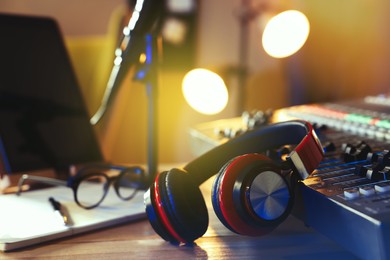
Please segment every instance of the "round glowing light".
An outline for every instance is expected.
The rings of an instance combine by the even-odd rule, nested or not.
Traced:
[[[310,25],[308,20],[304,14],[298,11],[294,10],[289,10],[281,13],[271,18],[267,24],[264,30],[262,39],[262,43],[265,51],[271,56],[277,58],[283,58],[291,55],[298,51],[302,47],[306,41],[308,37],[310,29]]]
[[[219,113],[226,107],[228,100],[228,92],[225,84],[223,80],[220,76],[213,72],[205,69],[194,69],[187,73],[184,78],[182,84],[182,89],[185,99],[190,106],[197,111],[201,113],[210,115]]]
[[[169,11],[173,12],[182,13],[188,13],[194,11],[196,4],[194,0],[168,0],[166,3],[167,6]]]
[[[167,18],[162,29],[162,35],[165,40],[173,44],[178,45],[182,44],[185,40],[188,29],[186,24],[182,21],[178,19],[174,18]]]

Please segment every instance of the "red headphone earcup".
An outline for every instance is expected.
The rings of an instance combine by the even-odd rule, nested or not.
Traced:
[[[224,165],[216,176],[213,183],[211,191],[211,196],[212,204],[214,211],[216,215],[223,225],[233,232],[237,233],[235,229],[229,225],[229,224],[225,219],[222,213],[220,203],[219,196],[219,189],[222,178],[223,180],[224,173],[226,169],[232,161],[236,159],[237,158],[234,158],[228,162]]]
[[[175,237],[168,231],[163,222],[158,215],[158,214],[155,196],[155,186],[153,185],[145,192],[144,197],[145,210],[149,221],[152,227],[158,235],[167,241],[173,242],[177,241]]]
[[[246,154],[235,158],[227,163],[221,170],[217,176],[213,185],[212,198],[213,207],[216,214],[223,224],[231,230],[239,234],[254,236],[258,236],[268,233],[274,229],[277,225],[283,221],[290,211],[292,202],[290,190],[287,183],[280,174],[280,168],[267,157],[260,154]],[[274,218],[275,214],[268,214],[269,205],[260,205],[265,201],[269,203],[268,199],[273,200],[274,195],[277,200],[281,199],[285,209],[278,215]],[[265,197],[258,199],[257,191],[267,190],[268,185],[274,188],[276,183],[277,187],[272,194],[268,194],[269,198]],[[263,187],[258,188],[258,179],[266,183],[259,183]],[[275,207],[271,207],[271,213],[275,211]],[[278,195],[282,193],[282,198]],[[281,207],[276,206],[277,210]],[[276,190],[280,188],[280,192]]]
[[[208,225],[208,214],[206,205],[201,192],[197,185],[192,184],[190,178],[184,171],[177,169],[173,169],[168,172],[164,172],[159,175],[151,189],[150,204],[147,204],[147,214],[152,226],[161,237],[168,241],[178,243],[189,243],[200,237],[206,232]]]

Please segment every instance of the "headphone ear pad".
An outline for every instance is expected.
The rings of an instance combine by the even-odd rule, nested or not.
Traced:
[[[261,154],[247,154],[234,158],[224,165],[218,174],[214,182],[212,190],[212,205],[217,216],[224,225],[232,231],[239,234],[253,236],[259,236],[270,232],[287,217],[292,206],[292,194],[287,182],[280,174],[281,170],[278,165],[267,157]],[[263,180],[259,183],[263,186],[259,190],[268,190],[264,193],[268,193],[269,187],[275,187],[274,191],[278,191],[273,194],[266,195],[273,198],[270,199],[275,201],[276,207],[271,207],[271,212],[268,212],[267,206],[261,209],[260,214],[257,208],[261,203],[251,197],[251,192],[257,188],[252,185],[255,181],[257,185],[259,180]],[[277,213],[272,212],[276,208]]]
[[[225,163],[216,176],[213,183],[211,191],[212,201],[213,208],[216,215],[223,225],[229,229],[233,232],[236,232],[228,223],[225,219],[222,213],[219,203],[220,202],[219,197],[219,189],[222,178],[226,169],[230,164],[230,163],[236,159],[237,158],[234,158]]]
[[[156,232],[165,240],[175,243],[188,243],[192,242],[203,235],[206,231],[208,226],[208,214],[206,205],[199,187],[192,182],[189,175],[185,171],[178,169],[173,169],[168,172],[164,172],[157,176],[155,183],[150,189],[149,200],[145,202],[147,214],[152,225]]]

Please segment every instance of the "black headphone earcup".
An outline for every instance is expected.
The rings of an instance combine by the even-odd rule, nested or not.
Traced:
[[[168,172],[164,172],[158,175],[155,182],[146,194],[145,199],[146,211],[150,222],[157,233],[165,240],[175,243],[188,243],[192,242],[203,235],[206,231],[208,226],[208,214],[206,205],[199,187],[191,182],[190,178],[184,170],[177,169],[173,169]]]
[[[218,174],[214,182],[212,192],[212,202],[214,210],[217,216],[224,225],[232,231],[242,235],[259,236],[270,232],[287,217],[291,209],[293,201],[291,191],[286,180],[280,174],[280,168],[266,156],[259,154],[246,154],[233,159],[226,164],[224,166]]]

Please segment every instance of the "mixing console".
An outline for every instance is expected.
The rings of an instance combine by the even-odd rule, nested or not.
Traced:
[[[305,119],[314,125],[325,150],[325,156],[319,167],[305,180],[300,183],[296,198],[295,215],[303,219],[306,224],[334,240],[358,256],[365,259],[390,259],[390,130],[390,98],[383,96],[376,96],[363,99],[337,103],[313,104],[291,107],[274,112],[274,116],[270,116],[269,112],[263,114],[259,124],[253,121],[256,117],[250,117],[252,121],[248,120],[248,116],[212,122],[201,125],[192,131],[192,135],[199,153],[204,151],[200,148],[208,149],[223,142],[236,135],[268,122],[294,118]]]

